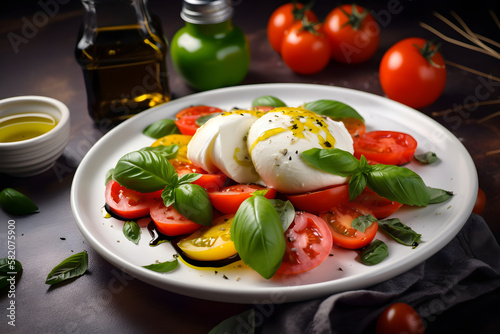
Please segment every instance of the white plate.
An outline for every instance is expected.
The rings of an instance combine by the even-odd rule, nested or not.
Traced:
[[[84,158],[75,174],[71,194],[71,205],[78,227],[93,249],[114,265],[135,277],[155,286],[184,295],[216,301],[246,303],[280,303],[310,299],[342,291],[364,288],[391,278],[412,268],[440,250],[458,233],[472,211],[477,192],[477,173],[472,159],[460,141],[442,126],[420,112],[385,98],[359,91],[329,86],[302,84],[261,84],[220,89],[196,94],[178,99],[144,112],[116,127],[95,144]],[[177,111],[192,105],[206,104],[228,109],[234,107],[249,108],[253,99],[263,95],[272,95],[282,99],[288,106],[296,106],[319,99],[329,99],[341,101],[355,108],[365,119],[368,130],[394,130],[409,133],[418,141],[417,153],[432,151],[440,158],[439,162],[425,166],[414,162],[407,165],[422,177],[427,185],[453,191],[455,196],[443,203],[422,208],[402,208],[396,216],[422,235],[422,243],[414,249],[389,240],[379,231],[377,237],[388,244],[390,255],[380,264],[373,266],[365,266],[356,259],[358,252],[334,248],[334,256],[327,258],[320,266],[303,274],[266,280],[244,265],[233,265],[219,270],[197,270],[182,264],[175,272],[160,274],[140,267],[154,262],[171,260],[175,252],[170,244],[164,243],[156,247],[149,247],[150,238],[147,229],[143,226],[141,242],[136,245],[126,239],[122,232],[122,221],[102,218],[101,209],[104,204],[104,183],[106,172],[113,167],[121,156],[131,151],[151,145],[152,139],[142,134],[142,130],[148,125],[163,118],[172,118]]]

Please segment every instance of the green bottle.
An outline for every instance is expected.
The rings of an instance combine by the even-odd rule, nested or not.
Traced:
[[[181,75],[190,86],[201,91],[230,86],[238,84],[244,79],[248,71],[250,60],[250,54],[248,41],[243,31],[232,23],[233,8],[228,0],[184,0],[181,15],[186,24],[174,36],[171,43],[171,55],[175,70]]]

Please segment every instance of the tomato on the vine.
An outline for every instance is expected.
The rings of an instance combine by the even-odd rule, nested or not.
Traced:
[[[309,6],[304,6],[302,3],[289,3],[282,5],[273,11],[267,23],[267,35],[269,42],[274,50],[281,54],[281,45],[286,32],[296,22],[302,20],[303,16],[307,17],[308,21],[313,22],[318,20],[316,16],[309,8]]]
[[[410,334],[425,333],[425,327],[423,321],[416,311],[408,304],[399,302],[390,305],[379,315],[376,326],[376,334],[385,334],[406,333]]]
[[[313,74],[318,72],[325,68],[329,62],[331,57],[331,47],[328,39],[324,32],[322,23],[300,22],[296,22],[290,29],[283,40],[281,50],[281,55],[284,62],[287,66],[295,72],[301,74]]]
[[[425,107],[433,103],[442,93],[445,87],[446,81],[446,69],[444,59],[438,50],[438,46],[429,41],[421,38],[407,38],[397,43],[387,50],[382,59],[379,70],[379,74],[380,82],[384,92],[389,98],[402,103],[413,108],[418,108]]]
[[[324,25],[325,32],[331,42],[332,50],[332,57],[338,61],[350,64],[359,63],[367,60],[374,55],[379,45],[380,37],[380,30],[376,21],[370,13],[364,8],[360,6],[352,4],[346,4],[333,9],[326,17]]]
[[[363,154],[366,159],[375,161],[382,164],[401,165],[408,163],[414,155],[417,145],[417,141],[409,134],[393,131],[370,131],[354,139],[353,147],[354,149],[354,156],[359,159]]]

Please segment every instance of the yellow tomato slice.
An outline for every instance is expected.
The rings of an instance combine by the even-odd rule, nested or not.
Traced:
[[[162,145],[165,146],[174,145],[178,145],[179,147],[178,153],[176,158],[181,160],[188,161],[187,154],[187,146],[193,136],[188,135],[178,134],[171,134],[158,139],[151,145],[153,147]]]
[[[234,215],[235,214],[222,216],[213,221],[211,225],[202,227],[189,236],[180,240],[177,244],[180,249],[188,256],[193,259],[203,261],[215,261],[227,258],[237,253],[234,244],[231,240],[230,231]]]

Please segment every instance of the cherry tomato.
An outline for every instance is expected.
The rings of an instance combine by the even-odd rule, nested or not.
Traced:
[[[349,249],[358,249],[367,246],[374,238],[378,229],[378,223],[374,222],[362,232],[350,226],[353,220],[358,217],[373,214],[369,209],[358,203],[350,202],[333,208],[320,214],[320,217],[328,223],[332,231],[333,243],[341,247]]]
[[[442,93],[445,87],[446,79],[446,67],[442,56],[435,45],[421,38],[407,38],[393,45],[384,55],[380,64],[379,73],[380,82],[384,92],[389,98],[402,103],[413,108],[419,108],[427,106],[433,103]]]
[[[199,106],[194,106],[186,108],[177,113],[175,122],[182,134],[187,135],[194,135],[196,131],[200,126],[196,124],[196,120],[200,117],[215,113],[221,113],[224,111],[215,107],[201,105]]]
[[[150,207],[150,215],[158,231],[163,234],[170,236],[174,236],[192,233],[202,226],[188,219],[177,211],[173,206],[166,207],[162,200],[156,200]]]
[[[150,146],[154,147],[162,145],[164,146],[177,145],[179,146],[176,158],[185,161],[189,161],[187,157],[187,147],[192,137],[191,135],[176,134],[172,134],[159,138]]]
[[[128,189],[117,182],[111,179],[106,186],[105,193],[105,200],[112,212],[113,213],[125,219],[134,219],[148,216],[150,207],[153,203],[154,199],[161,197],[161,191],[150,193],[142,193]]]
[[[354,201],[361,204],[369,209],[377,219],[385,218],[391,215],[399,209],[403,204],[394,201],[390,201],[389,199],[382,197],[367,187],[363,191]]]
[[[395,303],[390,305],[382,312],[378,318],[376,326],[376,334],[394,334],[398,333],[417,334],[423,334],[425,331],[424,323],[418,314],[412,307],[405,303]]]
[[[363,154],[366,159],[376,161],[382,164],[401,165],[408,163],[412,158],[417,147],[417,142],[411,135],[404,133],[392,131],[370,131],[372,132],[367,132],[359,137],[354,139],[353,148],[354,146],[354,156],[359,159]]]
[[[208,192],[209,199],[214,207],[218,210],[223,213],[230,214],[235,214],[242,202],[251,196],[255,191],[262,190],[267,190],[265,197],[269,199],[274,198],[276,194],[276,190],[272,188],[266,188],[261,186],[255,185],[249,185],[239,184],[222,188],[220,191]]]
[[[230,231],[234,215],[225,215],[215,219],[210,226],[203,226],[190,235],[178,241],[177,246],[188,256],[193,259],[203,261],[215,261],[227,258],[237,253],[233,241],[231,241]]]
[[[370,13],[364,8],[360,6],[352,4],[346,4],[333,9],[326,17],[324,25],[325,32],[331,42],[332,50],[332,57],[338,61],[350,64],[359,63],[367,60],[374,55],[379,45],[380,37],[380,30],[376,21]]]
[[[294,220],[285,233],[286,248],[282,263],[277,272],[283,274],[296,274],[310,270],[322,263],[329,256],[332,246],[332,234],[327,224],[322,219],[315,215],[305,212],[297,212]]]
[[[484,191],[480,188],[478,188],[478,193],[475,204],[473,209],[473,213],[480,215],[482,212],[485,206],[486,202],[486,197]]]
[[[322,24],[317,23],[304,26],[302,22],[296,22],[290,29],[283,39],[281,50],[281,55],[284,62],[292,71],[301,74],[313,74],[318,72],[325,68],[331,57],[331,48],[330,43],[323,30]]]
[[[301,21],[304,14],[310,22],[314,22],[318,21],[317,17],[310,9],[304,10],[304,5],[300,3],[287,3],[274,10],[269,19],[267,25],[267,36],[272,48],[279,53],[281,52],[281,47],[284,36],[288,29],[297,21]]]
[[[362,135],[366,132],[366,127],[363,121],[357,118],[345,118],[340,120],[342,121],[348,131],[351,135],[353,137],[358,137]]]
[[[349,202],[349,194],[348,185],[341,185],[326,189],[302,194],[292,195],[287,195],[287,199],[293,204],[296,209],[318,214],[323,211],[326,211],[341,204]]]

